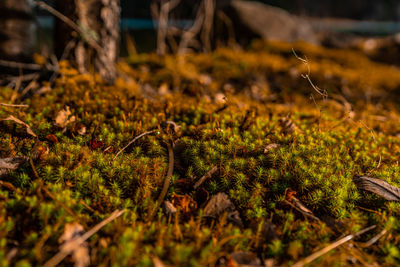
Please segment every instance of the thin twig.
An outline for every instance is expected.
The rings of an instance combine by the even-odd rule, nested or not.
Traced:
[[[323,90],[321,89],[313,83],[310,77],[311,70],[310,67],[307,57],[304,58],[304,59],[297,55],[297,54],[293,48],[292,47],[292,51],[295,57],[299,60],[305,65],[306,65],[308,72],[307,70],[307,74],[301,74],[301,77],[307,80],[315,91],[319,94],[325,99],[328,97],[328,94],[326,90]]]
[[[0,106],[11,107],[15,107],[28,108],[29,106],[30,105],[22,104],[12,104],[0,103]]]
[[[114,157],[113,160],[115,160],[120,153],[121,153],[128,147],[137,140],[144,136],[151,134],[157,131],[155,130],[151,130],[153,131],[148,131],[141,134],[137,136],[132,140],[124,147],[119,151],[118,152]]]
[[[31,63],[27,63],[11,61],[0,59],[0,66],[2,66],[12,68],[21,69],[38,70],[42,70],[43,68],[43,66],[36,64]]]
[[[97,232],[106,225],[118,217],[122,215],[125,211],[126,210],[115,210],[110,216],[98,224],[81,236],[77,237],[63,245],[58,253],[43,265],[45,267],[53,267],[57,265],[67,256],[86,241],[89,238]]]
[[[375,228],[376,226],[377,225],[373,225],[371,226],[366,228],[354,234],[348,235],[340,239],[324,248],[301,260],[292,266],[293,267],[301,267],[305,265],[310,263],[321,256],[327,253],[333,249],[349,241],[355,237],[356,237],[365,233]]]
[[[194,188],[195,189],[196,189],[208,179],[211,178],[214,173],[218,171],[218,166],[215,166],[211,169],[195,183]]]

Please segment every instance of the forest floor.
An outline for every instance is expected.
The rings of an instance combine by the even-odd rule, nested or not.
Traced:
[[[152,54],[132,55],[119,64],[120,76],[113,86],[104,85],[96,75],[80,74],[66,62],[61,62],[59,76],[49,90],[42,90],[42,94],[23,98],[11,88],[1,88],[0,93],[0,225],[0,265],[30,266],[37,265],[53,266],[61,261],[61,266],[110,266],[252,266],[305,265],[376,265],[392,266],[400,264],[400,188],[400,168],[399,164],[400,146],[400,68],[374,62],[358,51],[329,49],[302,44],[267,43],[255,42],[248,50],[218,49],[211,54],[170,55],[163,57]],[[324,254],[322,249],[365,228],[366,230]],[[22,104],[27,106],[11,106],[6,104]]]

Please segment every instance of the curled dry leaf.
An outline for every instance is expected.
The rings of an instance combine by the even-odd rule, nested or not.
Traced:
[[[32,136],[37,137],[37,136],[32,130],[29,125],[15,117],[11,115],[6,118],[1,120],[8,121],[12,121],[20,125],[23,125],[26,129],[27,133]]]
[[[59,242],[61,243],[60,250],[61,252],[70,246],[72,242],[79,238],[84,234],[84,230],[83,226],[78,223],[66,223],[63,235],[60,237]],[[72,253],[72,258],[75,263],[75,267],[82,267],[89,266],[90,262],[90,258],[88,244],[86,241],[77,246],[74,247]]]
[[[224,212],[228,212],[228,220],[231,222],[235,223],[240,226],[244,225],[243,224],[239,213],[236,209],[234,205],[225,193],[219,193],[215,195],[208,201],[208,202],[204,209],[204,216],[207,217],[215,218],[215,219],[221,216]]]
[[[274,144],[271,144],[267,145],[264,149],[264,153],[267,153],[272,150],[280,147],[280,145],[278,144],[272,143]]]
[[[359,188],[376,194],[387,200],[392,201],[400,201],[400,188],[392,186],[388,183],[385,181],[379,179],[371,178],[367,176],[362,176],[356,175],[353,177],[353,181],[356,185]]]
[[[65,106],[67,107],[65,109],[58,112],[55,119],[55,125],[61,128],[64,128],[69,124],[75,121],[75,116],[72,116],[69,106]]]
[[[0,178],[6,175],[10,172],[19,168],[20,165],[24,163],[28,160],[28,158],[24,156],[15,156],[17,157],[7,158],[0,158]]]

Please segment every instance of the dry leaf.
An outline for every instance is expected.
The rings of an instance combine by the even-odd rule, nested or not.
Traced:
[[[62,244],[60,247],[60,251],[69,250],[69,246],[78,238],[79,238],[84,234],[84,230],[83,226],[78,223],[66,223],[63,235],[61,236],[59,240]],[[74,247],[72,253],[72,258],[75,263],[75,267],[85,267],[90,265],[90,258],[88,244],[87,242],[84,242],[78,246]]]
[[[164,201],[164,205],[166,214],[169,215],[174,215],[177,211],[176,207],[169,201]]]
[[[353,181],[356,185],[359,188],[376,194],[387,200],[392,201],[400,201],[400,188],[392,186],[388,183],[385,181],[379,179],[371,178],[366,176],[362,176],[356,175],[353,177]]]
[[[228,220],[237,224],[241,226],[242,225],[242,221],[239,213],[236,209],[234,205],[225,193],[217,193],[219,194],[213,196],[209,201],[205,207],[204,210],[204,216],[206,217],[217,218],[223,214],[224,212],[228,212]]]
[[[69,106],[66,106],[66,109],[58,112],[55,119],[55,125],[61,128],[64,128],[69,124],[75,121],[75,116],[71,116],[72,114],[70,110]]]
[[[4,119],[1,120],[8,121],[12,121],[20,125],[22,125],[26,127],[26,129],[27,133],[35,137],[37,137],[37,136],[32,130],[29,125],[15,117],[11,115],[10,116]]]
[[[19,166],[28,160],[28,158],[24,156],[15,156],[17,157],[7,158],[0,158],[0,178],[6,175],[10,172],[14,170],[18,169]]]

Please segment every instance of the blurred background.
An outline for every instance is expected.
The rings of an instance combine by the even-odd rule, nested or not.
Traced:
[[[160,26],[160,16],[163,6],[170,1],[173,6],[167,13],[166,24],[166,43],[161,52],[175,53],[183,34],[194,27],[203,3],[209,3],[210,10],[207,19],[212,21],[209,40],[196,45],[188,45],[195,51],[206,52],[218,46],[237,44],[245,48],[253,39],[280,40],[290,42],[299,40],[331,47],[348,48],[358,47],[367,50],[381,49],[386,52],[376,59],[397,64],[397,45],[397,34],[400,28],[400,1],[392,0],[377,0],[373,1],[355,0],[262,0],[258,1],[212,0],[208,1],[192,0],[171,1],[163,0],[121,0],[120,45],[119,56],[126,56],[130,53],[150,52],[157,51],[159,44],[158,37]],[[2,0],[0,6],[0,57],[21,61],[30,61],[34,52],[49,54],[54,52],[54,40],[60,40],[60,35],[56,37],[56,18],[46,10],[37,6],[33,0]],[[56,7],[58,1],[44,0],[49,6]],[[384,56],[388,50],[392,51],[390,56]]]

